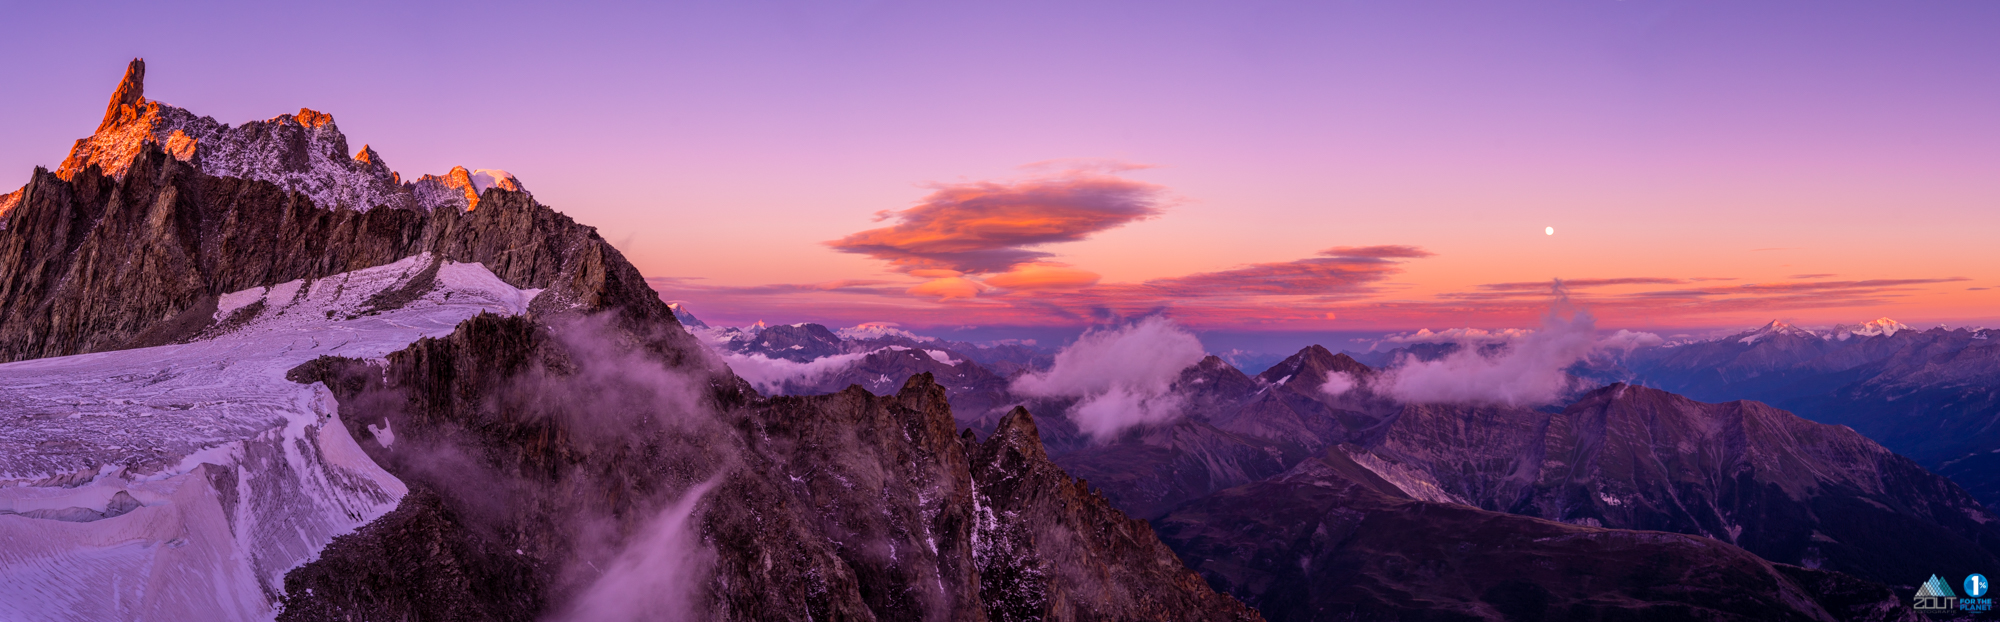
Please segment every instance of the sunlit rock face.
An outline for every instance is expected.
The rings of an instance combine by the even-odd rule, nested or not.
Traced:
[[[104,120],[94,135],[79,142],[58,172],[38,169],[25,187],[0,197],[0,362],[173,343],[205,325],[205,309],[224,293],[300,279],[318,279],[429,252],[448,260],[484,264],[502,279],[522,287],[553,289],[549,304],[589,311],[600,308],[604,291],[631,293],[646,289],[642,277],[593,231],[534,201],[518,180],[502,171],[456,169],[444,182],[405,183],[367,146],[353,158],[331,117],[311,110],[232,128],[143,97],[144,63],[134,61],[110,102]],[[628,310],[649,320],[672,312],[650,306]]]
[[[469,171],[459,167],[443,176],[425,176],[408,185],[383,160],[380,154],[365,145],[355,154],[329,114],[308,109],[234,127],[165,103],[144,98],[145,62],[134,60],[110,101],[103,121],[90,137],[78,140],[56,174],[66,180],[93,166],[109,177],[122,178],[135,158],[149,143],[209,175],[270,182],[285,191],[303,194],[319,207],[368,210],[382,207],[431,210],[442,207],[464,210],[477,206],[480,193],[491,186],[514,192],[526,192],[518,180],[504,171],[484,169]],[[0,203],[0,217],[6,214],[4,203]]]

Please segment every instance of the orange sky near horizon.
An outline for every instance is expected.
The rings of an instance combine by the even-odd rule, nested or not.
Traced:
[[[1368,196],[1351,186],[1313,196],[1267,196],[1225,201],[1176,189],[1190,172],[1160,167],[1115,173],[1158,190],[1159,213],[1054,243],[1018,247],[1053,254],[1043,259],[1100,276],[1094,287],[979,294],[946,299],[924,288],[935,280],[892,269],[888,262],[838,252],[825,244],[855,232],[802,234],[767,266],[738,266],[737,283],[756,277],[819,276],[771,283],[826,287],[751,293],[720,278],[655,283],[669,299],[686,300],[695,311],[730,321],[896,321],[910,326],[982,324],[1091,324],[1093,308],[1113,308],[1118,316],[1161,310],[1201,329],[1347,331],[1533,326],[1546,303],[1546,287],[1495,297],[1491,285],[1648,278],[1653,282],[1576,286],[1571,294],[1607,327],[1662,328],[1735,327],[1779,319],[1810,325],[1853,323],[1886,316],[1914,324],[1989,322],[2000,316],[2000,253],[1987,241],[2000,226],[1985,197],[1868,190],[1877,177],[1783,187],[1783,183],[1638,193],[1557,183],[1433,190]],[[1305,287],[1279,295],[1255,297],[1179,296],[1159,291],[1077,297],[1081,292],[1301,260],[1327,247],[1359,244],[1416,246],[1432,256],[1394,259],[1393,268],[1354,291]],[[847,281],[877,281],[866,294],[849,294],[828,285]],[[850,225],[861,231],[884,227],[872,212]],[[1042,304],[1067,305],[1069,317],[1035,311]],[[928,187],[907,190],[921,204]]]

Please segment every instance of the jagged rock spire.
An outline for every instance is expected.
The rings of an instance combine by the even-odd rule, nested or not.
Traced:
[[[139,113],[138,108],[145,101],[143,96],[145,64],[142,58],[135,58],[130,63],[124,77],[111,98],[105,115],[98,129],[100,131],[118,124],[121,119],[136,118]]]

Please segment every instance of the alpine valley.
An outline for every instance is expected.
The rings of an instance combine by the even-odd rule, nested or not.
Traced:
[[[1919,621],[1909,597],[1925,578],[2000,570],[1999,352],[1988,330],[1914,330],[1888,320],[1815,332],[1778,323],[1739,335],[1626,349],[1570,365],[1555,404],[1411,400],[1390,389],[1401,367],[1469,348],[1504,353],[1510,344],[1426,344],[1386,352],[1338,353],[1314,344],[1263,370],[1241,370],[1218,356],[1191,359],[1146,383],[1087,388],[1079,349],[939,340],[884,325],[712,327],[661,296],[598,232],[537,201],[519,178],[491,168],[405,178],[368,146],[352,149],[330,115],[310,110],[232,126],[144,97],[145,63],[133,60],[94,132],[0,203],[0,620],[1680,620]],[[1106,428],[1093,413],[1115,402],[1143,417]]]

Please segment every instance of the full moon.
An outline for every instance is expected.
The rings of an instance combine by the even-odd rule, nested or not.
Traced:
[[[1549,235],[1553,235],[1554,231],[1553,227],[1545,227],[1545,234]]]

